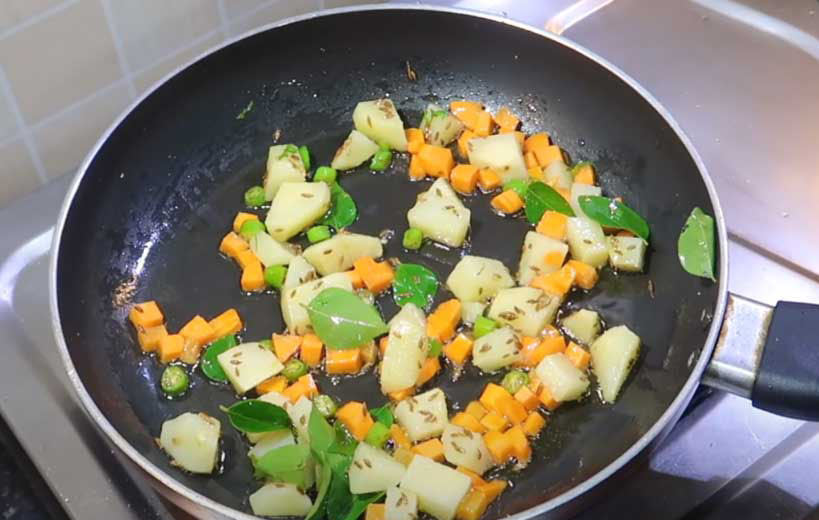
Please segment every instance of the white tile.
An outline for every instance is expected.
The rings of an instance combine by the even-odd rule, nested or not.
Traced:
[[[232,20],[271,2],[271,0],[221,0],[224,4],[225,8],[225,12],[229,20]]]
[[[144,71],[134,77],[134,82],[137,92],[139,93],[150,87],[167,74],[179,66],[189,61],[208,49],[220,43],[223,39],[221,32],[218,32],[173,55]]]
[[[0,158],[2,158],[2,166],[0,170],[0,208],[5,206],[14,200],[35,190],[40,184],[35,168],[27,148],[20,138],[0,147]]]
[[[320,6],[318,0],[278,0],[248,15],[242,17],[230,23],[230,34],[234,36],[267,24],[289,17],[318,10]]]
[[[0,141],[3,141],[20,131],[12,109],[12,105],[13,101],[6,98],[7,97],[0,91]]]
[[[0,32],[11,29],[16,25],[22,23],[43,12],[64,2],[64,0],[0,0]]]

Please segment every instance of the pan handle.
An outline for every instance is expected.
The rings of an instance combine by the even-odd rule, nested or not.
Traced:
[[[755,407],[784,416],[819,422],[819,305],[791,302],[779,302],[774,308],[736,295],[729,294],[726,315],[714,353],[703,377],[704,384],[751,399]]]

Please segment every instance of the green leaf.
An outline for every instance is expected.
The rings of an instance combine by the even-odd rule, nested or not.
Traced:
[[[306,445],[294,444],[279,447],[266,453],[260,458],[254,462],[254,468],[263,475],[275,481],[292,483],[303,488],[306,476],[305,469],[310,458],[310,450]]]
[[[524,200],[526,217],[532,224],[537,224],[543,215],[548,210],[553,210],[571,217],[575,216],[571,207],[567,201],[553,188],[541,182],[535,182],[529,185]]]
[[[391,408],[389,404],[382,405],[383,406],[370,410],[370,414],[374,420],[383,424],[388,428],[392,426],[394,422],[394,416]]]
[[[699,208],[695,207],[686,221],[678,240],[678,254],[681,265],[688,273],[716,281],[714,272],[715,266],[715,228],[714,219]]]
[[[357,495],[353,495],[353,502],[350,508],[350,510],[344,518],[344,520],[357,520],[365,511],[369,505],[378,501],[385,496],[385,492],[375,492],[373,493],[363,494]]]
[[[324,516],[325,508],[324,502],[332,479],[332,471],[329,464],[325,463],[322,463],[318,479],[317,486],[318,492],[311,508],[306,515],[306,520],[314,520]]]
[[[628,230],[639,236],[645,240],[648,240],[650,233],[648,223],[635,211],[621,202],[606,197],[598,196],[581,196],[577,198],[579,205],[587,217],[606,227]]]
[[[232,424],[236,429],[246,433],[261,433],[285,429],[291,427],[291,421],[286,411],[282,407],[260,400],[252,399],[238,402],[228,408],[223,408]]]
[[[353,496],[349,488],[348,471],[353,457],[331,454],[330,459],[332,473],[332,477],[326,499],[326,515],[328,519],[334,519],[343,518],[349,512],[353,502]]]
[[[402,263],[396,268],[395,277],[393,283],[393,297],[396,304],[402,306],[408,303],[412,303],[423,309],[429,306],[432,302],[440,285],[434,272],[421,265],[408,263]]]
[[[333,428],[321,414],[315,406],[313,406],[308,420],[308,435],[310,439],[310,446],[312,451],[319,460],[325,461],[325,454],[330,447],[336,440],[335,430]]]
[[[338,230],[349,226],[357,219],[357,208],[353,199],[337,182],[333,182],[330,186],[331,192],[331,208],[321,221],[321,224],[330,226]]]
[[[340,288],[326,288],[312,300],[307,308],[311,324],[315,332],[328,348],[339,349],[355,348],[387,332],[388,329],[377,309],[372,305],[365,302],[354,293]]]
[[[214,381],[223,382],[229,381],[217,359],[217,356],[238,345],[235,335],[229,335],[211,343],[204,352],[201,357],[201,362],[200,367],[205,376]]]

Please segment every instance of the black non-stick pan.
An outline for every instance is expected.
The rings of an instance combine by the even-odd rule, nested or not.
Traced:
[[[357,101],[388,96],[394,100],[408,126],[418,125],[425,104],[466,98],[484,101],[492,109],[506,105],[521,117],[526,133],[545,130],[573,159],[594,161],[604,193],[621,196],[649,221],[652,235],[646,272],[619,276],[605,269],[595,290],[571,295],[567,308],[586,307],[599,311],[608,325],[626,324],[643,338],[643,352],[617,403],[605,406],[594,394],[581,403],[563,406],[551,417],[528,468],[487,514],[488,518],[553,510],[585,494],[658,439],[676,420],[699,381],[715,345],[726,306],[725,228],[710,181],[692,148],[668,114],[631,79],[571,42],[500,19],[456,11],[405,6],[343,10],[299,18],[250,34],[203,56],[150,91],[112,127],[85,161],[71,189],[56,233],[51,296],[56,333],[71,377],[93,421],[173,499],[195,514],[247,519],[247,495],[255,489],[245,441],[229,425],[219,407],[237,400],[230,387],[213,385],[194,369],[193,388],[184,399],[168,401],[157,390],[161,364],[140,352],[126,316],[132,302],[158,300],[173,331],[197,314],[210,317],[233,306],[248,323],[242,338],[255,341],[283,328],[276,294],[241,294],[237,267],[216,252],[247,187],[259,183],[275,133],[281,142],[309,145],[318,164],[326,164],[351,127],[351,112]],[[360,217],[351,230],[375,235],[387,229],[397,232],[384,254],[424,264],[444,279],[460,254],[429,246],[414,254],[401,250],[400,235],[407,226],[405,213],[428,183],[410,183],[402,156],[387,173],[371,174],[365,167],[342,175],[340,181],[359,205]],[[154,442],[163,421],[189,410],[205,412],[223,421],[224,465],[218,476],[192,476],[173,467]],[[522,219],[502,219],[491,213],[486,196],[465,199],[472,212],[470,253],[498,258],[514,271],[527,224]],[[688,214],[696,205],[717,218],[719,283],[689,276],[680,268],[676,240]],[[365,399],[371,407],[384,403],[373,374],[333,384],[319,377],[319,388],[346,399]],[[487,378],[471,372],[454,384],[446,371],[436,379],[454,407],[477,397]],[[396,311],[389,297],[380,299],[387,318]],[[414,82],[407,76],[408,63],[418,76]]]

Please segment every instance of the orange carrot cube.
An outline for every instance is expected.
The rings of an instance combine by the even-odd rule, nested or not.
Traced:
[[[478,173],[479,179],[478,183],[483,192],[490,192],[501,186],[502,181],[499,175],[493,169],[481,169]]]
[[[155,327],[164,323],[164,317],[159,307],[154,300],[136,304],[129,310],[129,319],[136,328],[142,327],[146,329],[151,327]]]
[[[536,230],[537,232],[549,237],[559,240],[565,240],[568,217],[561,213],[551,210],[546,210],[537,225]]]
[[[470,194],[474,192],[477,186],[478,180],[478,169],[476,166],[467,164],[458,164],[452,171],[450,177],[450,181],[454,189],[463,194]]]
[[[505,191],[491,199],[491,206],[501,212],[507,215],[513,214],[521,210],[524,205],[523,201],[516,191],[510,189]]]
[[[220,244],[219,251],[231,258],[237,258],[240,253],[249,249],[248,243],[240,236],[234,232],[230,232],[225,235]]]

